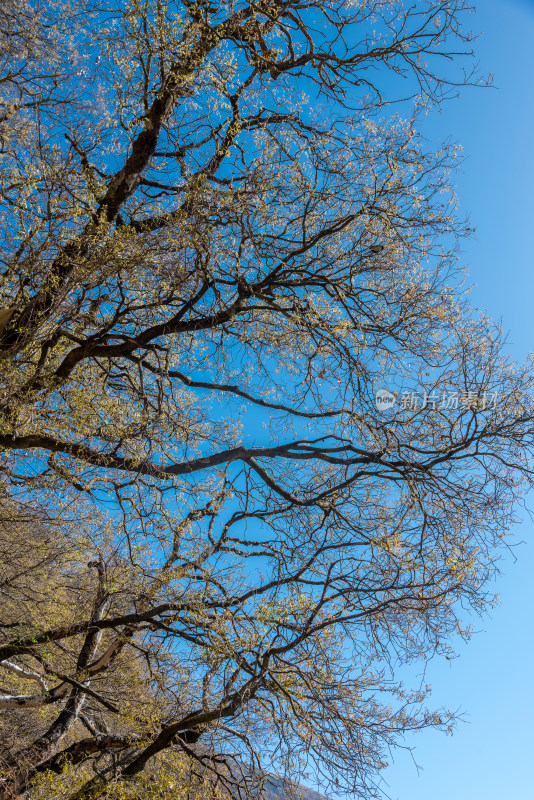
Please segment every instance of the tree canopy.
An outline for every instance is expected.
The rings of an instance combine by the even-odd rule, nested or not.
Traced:
[[[256,795],[263,776],[274,773],[298,780],[311,773],[325,790],[374,796],[388,752],[412,729],[451,726],[452,714],[427,709],[426,688],[403,686],[404,665],[448,653],[455,636],[469,636],[465,615],[490,606],[499,550],[530,479],[533,437],[532,372],[508,361],[499,328],[469,306],[458,252],[469,223],[458,218],[450,180],[460,149],[447,142],[436,148],[418,133],[418,118],[470,81],[469,3],[462,0],[326,0],[239,0],[221,3],[105,0],[78,5],[9,0],[0,11],[0,448],[0,533],[2,614],[0,622],[1,798],[115,798]]]

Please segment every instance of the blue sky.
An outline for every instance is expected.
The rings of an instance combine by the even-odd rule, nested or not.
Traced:
[[[508,335],[510,352],[521,361],[534,347],[532,306],[534,291],[533,257],[534,209],[534,0],[478,0],[478,12],[471,27],[484,33],[475,46],[482,71],[495,74],[495,90],[464,90],[461,100],[451,102],[428,122],[428,134],[437,140],[449,136],[463,145],[466,158],[457,181],[462,210],[469,213],[478,237],[464,245],[464,258],[470,269],[474,303],[499,319]],[[532,762],[534,703],[532,664],[534,657],[534,631],[531,590],[534,567],[534,523],[527,519],[516,530],[516,558],[507,557],[502,564],[503,573],[495,586],[501,597],[501,606],[477,626],[480,631],[467,646],[459,647],[460,658],[452,662],[432,663],[426,677],[432,685],[434,704],[465,711],[466,724],[460,724],[451,738],[430,730],[409,738],[406,743],[415,747],[414,758],[424,769],[418,773],[410,754],[398,754],[393,765],[384,774],[392,800],[532,800],[534,795]]]

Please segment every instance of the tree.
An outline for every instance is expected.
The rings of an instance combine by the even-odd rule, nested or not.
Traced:
[[[5,68],[1,138],[2,272],[0,311],[2,492],[8,601],[0,628],[1,706],[18,735],[4,734],[2,796],[142,797],[194,787],[247,795],[268,771],[297,778],[312,768],[325,787],[374,795],[385,754],[409,729],[450,726],[450,714],[425,710],[425,691],[403,689],[398,665],[448,652],[453,635],[469,636],[460,618],[465,606],[480,614],[491,602],[490,582],[515,505],[531,478],[532,423],[531,372],[507,362],[498,328],[470,309],[463,293],[456,246],[469,229],[455,215],[448,175],[458,155],[452,144],[433,152],[417,133],[417,116],[472,78],[440,71],[440,62],[456,64],[473,37],[463,32],[464,0],[305,2],[152,3],[135,1],[86,5],[82,14],[18,4],[35,24],[25,37],[8,14],[2,47],[16,67]],[[408,121],[391,113],[391,100],[412,98]],[[29,531],[31,547],[14,546]]]

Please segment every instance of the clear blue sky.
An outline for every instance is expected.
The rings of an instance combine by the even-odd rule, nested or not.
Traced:
[[[478,12],[471,27],[484,32],[476,47],[482,71],[494,73],[496,90],[464,90],[463,98],[450,104],[428,124],[430,136],[444,138],[448,135],[464,146],[465,162],[457,184],[463,211],[469,212],[478,237],[465,245],[464,256],[474,282],[473,301],[499,319],[509,336],[509,349],[521,361],[534,349],[533,299],[534,293],[533,255],[534,245],[534,0],[478,0]],[[394,764],[384,773],[390,798],[399,800],[534,800],[534,681],[534,612],[531,594],[534,572],[534,524],[528,520],[516,529],[517,541],[526,541],[516,549],[517,563],[508,557],[502,565],[504,573],[496,584],[502,605],[479,624],[480,631],[467,646],[459,648],[460,658],[452,662],[433,663],[426,677],[432,685],[435,704],[466,711],[467,724],[460,724],[452,738],[430,731],[413,736],[406,743],[415,746],[414,757],[424,769],[418,774],[410,755],[397,755]]]

